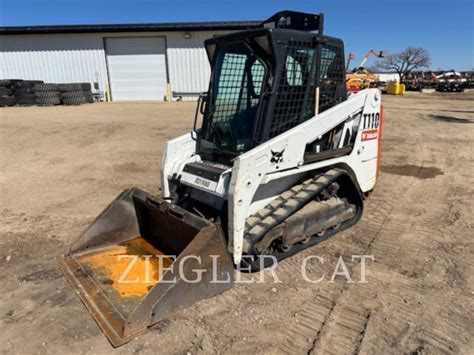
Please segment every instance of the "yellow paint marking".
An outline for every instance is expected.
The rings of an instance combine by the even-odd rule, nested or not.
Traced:
[[[159,255],[165,255],[142,237],[138,237],[121,244],[98,252],[91,255],[85,255],[79,259],[81,264],[87,264],[96,274],[102,284],[109,285],[119,293],[121,297],[140,297],[145,295],[156,283],[161,278],[163,270],[160,269],[160,260]],[[167,257],[162,257],[162,264],[163,268],[167,268],[172,264],[173,260]]]

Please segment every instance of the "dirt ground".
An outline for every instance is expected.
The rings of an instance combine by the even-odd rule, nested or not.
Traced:
[[[158,104],[144,103],[98,104],[76,107],[0,108],[0,285],[0,353],[155,353],[160,350],[169,353],[369,353],[472,353],[474,348],[474,242],[474,92],[460,94],[427,94],[409,93],[403,97],[384,96],[385,114],[381,175],[375,191],[366,202],[364,217],[356,226],[319,245],[282,262],[276,270],[282,283],[249,284],[239,284],[228,292],[178,312],[123,347],[113,349],[55,265],[73,238],[123,189],[136,185],[157,195],[159,189],[159,170],[164,141],[191,128],[195,103]],[[300,270],[303,257],[314,254],[324,257],[324,263],[310,263],[306,271],[313,280],[326,275],[320,283],[305,283]],[[344,277],[338,276],[332,284],[330,278],[341,255],[356,283],[346,283]],[[360,262],[351,260],[351,255],[374,255],[375,261],[367,261],[366,283],[360,283]]]

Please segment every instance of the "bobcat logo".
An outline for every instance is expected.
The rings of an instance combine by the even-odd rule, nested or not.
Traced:
[[[282,162],[283,160],[283,154],[285,150],[284,148],[282,151],[278,152],[278,151],[276,152],[272,150],[271,151],[272,157],[270,161],[272,163],[277,163],[277,164]]]

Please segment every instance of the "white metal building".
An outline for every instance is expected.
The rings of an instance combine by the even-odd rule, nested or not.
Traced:
[[[240,22],[175,23],[171,24],[106,25],[39,26],[31,27],[0,27],[0,79],[42,80],[51,83],[90,82],[97,91],[105,92],[109,88],[112,100],[165,100],[168,92],[182,93],[184,98],[194,99],[199,92],[207,90],[210,69],[203,43],[206,38],[239,30],[255,27],[259,23],[252,21]]]

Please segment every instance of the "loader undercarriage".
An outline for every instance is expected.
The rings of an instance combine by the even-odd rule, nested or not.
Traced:
[[[269,204],[247,219],[245,235],[245,256],[243,260],[244,266],[249,267],[251,271],[257,271],[264,267],[268,267],[273,262],[270,257],[260,261],[260,256],[273,256],[278,261],[293,255],[302,250],[312,246],[357,223],[362,214],[363,206],[363,198],[349,175],[340,169],[332,169],[323,173],[319,173],[286,191],[281,194]]]
[[[249,216],[246,221],[244,243],[243,272],[250,267],[249,271],[258,271],[271,265],[272,259],[267,256],[274,256],[277,261],[282,260],[331,237],[338,232],[351,226],[358,222],[362,214],[363,206],[363,198],[361,193],[351,177],[342,169],[334,168],[326,171],[314,172],[298,183],[280,194],[270,203],[253,215]],[[178,184],[178,189],[181,200],[175,202],[188,211],[211,222],[218,222],[228,241],[226,217],[227,211],[226,202],[219,208],[214,208],[192,198],[192,189]],[[265,260],[261,260],[260,256],[265,256]]]

